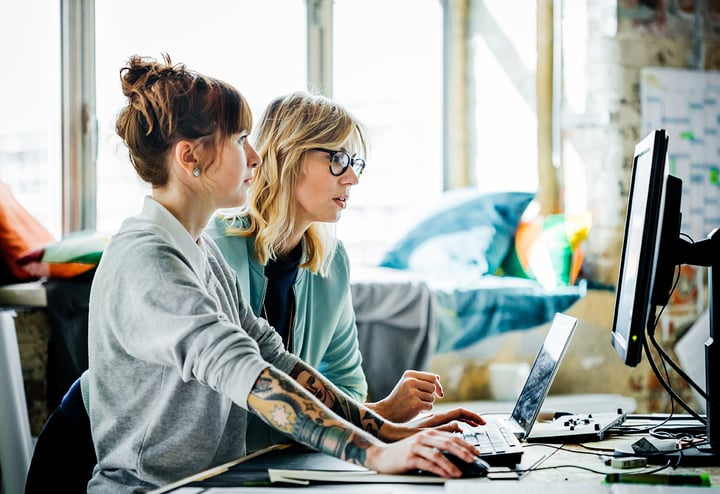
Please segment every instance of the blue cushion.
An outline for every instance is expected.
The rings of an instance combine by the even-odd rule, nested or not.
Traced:
[[[511,246],[520,218],[535,194],[528,192],[511,192],[483,193],[471,188],[451,190],[443,195],[441,207],[416,225],[387,252],[381,261],[381,266],[399,269],[410,269],[416,271],[435,271],[468,266],[478,275],[493,273],[498,269]]]

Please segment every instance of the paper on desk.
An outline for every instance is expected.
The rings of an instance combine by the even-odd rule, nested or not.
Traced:
[[[420,483],[425,484],[436,483],[441,484],[447,480],[443,478],[427,475],[400,475],[382,474],[372,471],[344,471],[302,470],[269,469],[268,471],[271,483],[280,482],[293,483],[303,485],[307,485],[312,481],[352,483]]]

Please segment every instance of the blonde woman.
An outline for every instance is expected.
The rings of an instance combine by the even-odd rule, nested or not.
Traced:
[[[255,144],[264,164],[256,170],[246,209],[232,215],[218,214],[208,229],[229,263],[238,274],[243,293],[255,313],[267,319],[281,336],[287,349],[315,367],[344,392],[355,399],[365,400],[368,388],[362,368],[349,282],[349,264],[346,251],[341,242],[334,238],[329,227],[339,220],[365,167],[366,132],[362,124],[339,104],[325,97],[297,92],[276,99],[269,105],[260,121]],[[442,388],[436,374],[410,370],[406,372],[389,396],[366,406],[388,420],[404,422],[432,408],[435,396],[442,396]]]

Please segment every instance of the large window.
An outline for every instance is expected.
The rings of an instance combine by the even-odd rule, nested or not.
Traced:
[[[148,188],[139,181],[127,157],[127,151],[114,131],[115,116],[125,101],[120,89],[119,71],[131,54],[148,55],[160,59],[163,53],[168,53],[175,62],[184,62],[191,68],[230,82],[242,92],[251,105],[255,118],[259,117],[266,104],[275,96],[306,88],[306,17],[304,0],[274,0],[270,2],[251,0],[208,0],[204,2],[189,0],[125,0],[121,2],[96,1],[96,77],[99,136],[97,171],[97,230],[114,232],[123,219],[138,212]]]
[[[123,219],[137,212],[149,188],[138,180],[114,128],[116,114],[124,103],[118,73],[130,55],[171,56],[173,60],[233,83],[245,94],[257,119],[269,101],[279,95],[308,88],[321,90],[355,113],[370,130],[368,166],[359,185],[352,189],[349,206],[337,227],[338,237],[346,243],[354,263],[376,263],[403,231],[432,208],[443,189],[444,171],[460,170],[465,178],[451,181],[454,187],[470,181],[482,190],[537,190],[537,123],[535,93],[535,0],[522,0],[523,17],[504,0],[471,0],[467,3],[435,0],[206,0],[173,0],[75,1],[61,0],[39,8],[35,1],[10,3],[3,13],[1,35],[6,47],[22,44],[25,49],[6,52],[9,66],[22,67],[17,76],[3,79],[4,117],[0,122],[0,178],[9,183],[22,202],[58,237],[60,231],[61,151],[59,142],[60,58],[60,5],[91,10],[85,22],[95,25],[83,47],[94,46],[94,63],[81,68],[64,66],[62,73],[94,81],[97,128],[97,164],[92,157],[68,161],[97,168],[91,175],[98,185],[88,202],[98,201],[89,217],[98,216],[92,226],[103,232],[115,232]]]
[[[398,231],[415,217],[413,213],[442,191],[442,8],[438,0],[336,0],[333,4],[332,26],[322,26],[333,33],[331,66],[332,96],[356,114],[369,127],[371,146],[367,172],[352,193],[350,205],[338,227],[338,236],[345,241],[355,262],[376,262],[393,239],[387,232]],[[247,97],[257,118],[272,97],[308,87],[306,5],[304,0],[275,0],[271,2],[216,0],[199,5],[195,2],[130,0],[123,2],[96,2],[96,63],[97,111],[100,132],[97,171],[98,189],[97,228],[113,232],[124,218],[136,212],[147,189],[139,182],[113,129],[115,114],[123,103],[117,71],[132,53],[158,56],[164,52],[194,68],[234,83]],[[412,10],[413,22],[396,22]]]

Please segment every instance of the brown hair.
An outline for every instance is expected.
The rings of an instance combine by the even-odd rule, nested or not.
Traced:
[[[116,131],[128,148],[130,159],[138,175],[153,186],[164,186],[168,179],[167,155],[174,144],[183,139],[196,141],[204,162],[201,166],[206,166],[216,159],[217,150],[229,136],[244,131],[250,132],[252,125],[252,115],[248,103],[238,90],[229,84],[188,69],[184,64],[173,64],[169,55],[163,53],[163,63],[148,57],[132,56],[127,65],[120,70],[120,75],[123,93],[128,99],[127,105],[120,110],[116,123]]]

